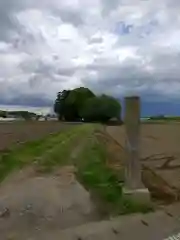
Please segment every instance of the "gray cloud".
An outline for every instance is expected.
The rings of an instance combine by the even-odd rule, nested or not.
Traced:
[[[8,1],[9,0],[5,1],[1,1],[0,4],[0,29],[1,27],[0,36],[0,40],[8,40],[10,30],[11,31],[13,31],[16,26],[15,19],[14,19],[12,14],[15,9],[15,4],[14,6],[13,2],[11,6],[11,2],[13,1]]]
[[[64,10],[58,9],[60,10],[53,10],[52,12],[54,13],[56,17],[60,17],[63,22],[66,22],[78,27],[84,23],[83,18],[82,20],[81,12],[79,11],[71,10],[67,10],[69,9]]]
[[[121,1],[119,0],[110,0],[112,1],[106,0],[101,0],[102,6],[102,12],[103,16],[104,16],[108,15],[111,11],[115,10],[121,3]]]

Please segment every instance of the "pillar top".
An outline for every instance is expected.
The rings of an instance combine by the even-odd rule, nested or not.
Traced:
[[[140,99],[140,97],[138,96],[133,95],[135,96],[126,96],[125,99]]]

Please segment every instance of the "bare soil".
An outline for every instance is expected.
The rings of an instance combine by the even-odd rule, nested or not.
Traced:
[[[73,126],[73,124],[67,123],[61,123],[53,121],[54,122],[38,122],[28,121],[26,122],[0,122],[0,151],[7,149],[16,144],[20,144],[29,141],[37,140],[57,132],[64,131]]]
[[[77,182],[74,174],[76,170],[74,166],[68,166],[57,169],[57,171],[50,175],[43,175],[38,173],[31,167],[28,168],[15,173],[7,178],[2,184],[0,190],[0,240],[9,239],[18,240],[33,239],[38,236],[49,234],[51,232],[76,226],[99,219],[96,209],[91,200],[88,192],[84,189],[82,185]]]

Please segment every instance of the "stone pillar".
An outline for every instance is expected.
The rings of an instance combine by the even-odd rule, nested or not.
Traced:
[[[130,97],[126,97],[125,100],[125,130],[126,134],[125,145],[126,154],[125,169],[125,193],[129,193],[132,195],[136,194],[136,196],[143,193],[147,193],[149,197],[149,192],[147,188],[146,190],[143,184],[141,176],[142,176],[141,172],[140,153],[140,98],[136,96],[132,96]]]

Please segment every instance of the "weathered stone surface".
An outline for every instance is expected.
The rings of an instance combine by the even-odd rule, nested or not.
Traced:
[[[147,206],[149,205],[151,201],[149,191],[147,188],[137,189],[130,190],[125,188],[123,190],[124,195],[126,195],[126,197],[135,203],[142,204],[147,204]]]
[[[108,240],[110,239],[115,240],[123,239],[121,240],[139,239],[152,240],[161,240],[170,239],[171,235],[177,237],[180,232],[180,204],[179,204],[169,207],[164,210],[149,214],[145,215],[140,214],[131,216],[127,216],[121,217],[107,221],[96,222],[94,223],[90,223],[80,226],[74,228],[68,229],[61,231],[50,232],[48,235],[42,234],[35,238],[31,238],[34,240],[50,240],[48,239],[57,240],[61,239],[66,240],[73,240],[78,239],[87,240],[101,240],[99,239]],[[171,238],[174,239],[179,239],[177,238]]]
[[[125,188],[130,190],[134,189],[143,188],[142,182],[141,179],[141,169],[139,152],[140,128],[140,101],[139,97],[126,97],[125,100],[125,131],[126,135],[125,142],[126,140],[125,149],[126,153],[125,178]]]

